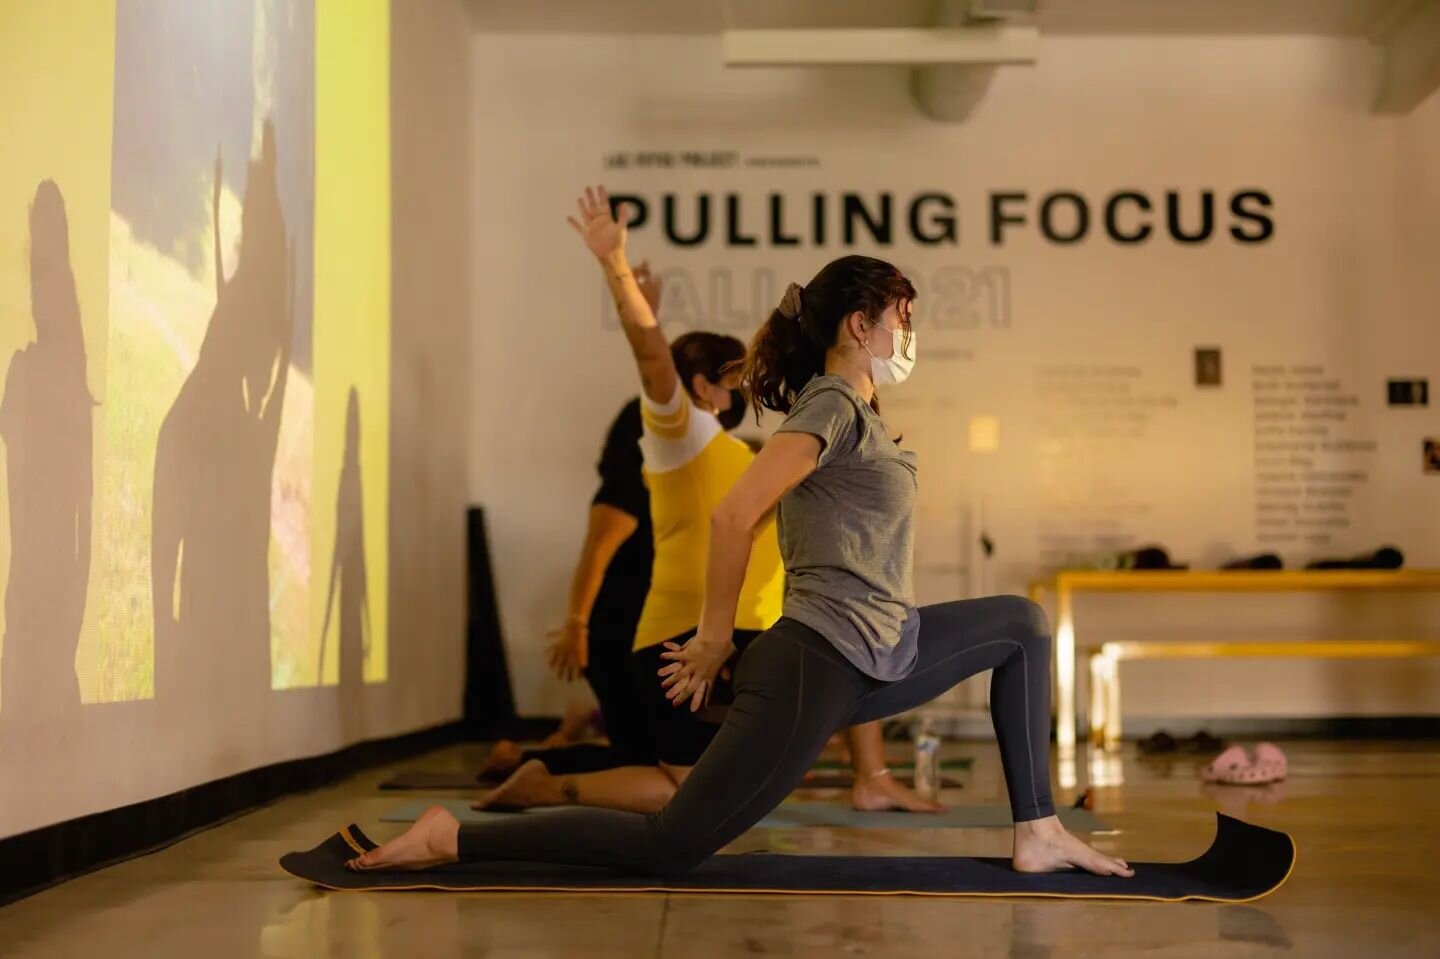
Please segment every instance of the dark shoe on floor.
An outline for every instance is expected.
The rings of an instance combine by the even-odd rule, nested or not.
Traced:
[[[1192,736],[1180,741],[1179,746],[1183,752],[1201,755],[1212,755],[1224,749],[1225,743],[1204,730],[1200,730]]]
[[[1165,731],[1161,730],[1138,741],[1138,748],[1142,755],[1157,755],[1174,752],[1177,748],[1176,740]]]
[[[1278,570],[1283,569],[1283,560],[1275,553],[1264,553],[1256,555],[1239,558],[1225,564],[1221,569],[1228,570]]]

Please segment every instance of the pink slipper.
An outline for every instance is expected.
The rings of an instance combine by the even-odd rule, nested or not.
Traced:
[[[1230,785],[1260,785],[1273,781],[1270,777],[1270,770],[1256,767],[1242,746],[1234,745],[1225,750],[1202,771],[1202,778],[1207,782]]]
[[[1288,773],[1287,759],[1283,751],[1273,743],[1264,742],[1257,745],[1254,750],[1254,766],[1265,773],[1269,782],[1284,780]]]

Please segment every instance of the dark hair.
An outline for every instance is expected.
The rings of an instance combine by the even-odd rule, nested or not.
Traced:
[[[744,360],[746,353],[745,344],[735,337],[706,331],[695,331],[680,336],[671,344],[671,352],[682,386],[690,393],[694,375],[699,374],[712,383],[716,383],[733,367]]]
[[[843,320],[858,310],[869,320],[876,321],[889,305],[911,301],[917,296],[912,283],[892,264],[872,257],[851,255],[831,261],[803,288],[793,287],[752,340],[744,373],[745,388],[758,418],[764,408],[788,414],[796,397],[811,379],[824,373],[827,351],[836,343]]]

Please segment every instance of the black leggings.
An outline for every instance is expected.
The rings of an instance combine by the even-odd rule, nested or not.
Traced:
[[[522,753],[522,762],[538,758],[552,775],[569,775],[593,772],[631,765],[655,765],[657,752],[644,699],[636,691],[632,648],[637,619],[619,623],[600,623],[592,621],[590,625],[590,661],[584,672],[602,712],[608,744],[584,742],[556,748],[528,750]]]
[[[1003,596],[933,605],[921,609],[917,662],[909,677],[888,684],[868,677],[843,658],[818,632],[786,618],[753,641],[740,657],[734,679],[734,701],[717,736],[664,809],[649,815],[598,809],[574,809],[460,827],[459,856],[462,861],[524,861],[607,867],[631,873],[674,876],[690,870],[758,822],[797,787],[835,730],[880,719],[922,706],[973,674],[992,668],[991,706],[1013,817],[1018,822],[1054,815],[1049,783],[1050,683],[1051,638],[1043,610],[1024,598]]]
[[[624,766],[655,766],[692,767],[700,760],[721,728],[721,718],[733,694],[731,683],[720,678],[715,684],[711,708],[697,713],[674,707],[668,700],[657,672],[667,663],[662,657],[665,644],[656,644],[627,654],[628,695],[613,697],[626,712],[614,714],[626,718],[626,729],[610,729],[608,706],[602,699],[602,709],[607,710],[607,734],[611,736],[611,745],[581,744],[555,749],[526,751],[521,760],[539,759],[552,775],[570,775],[601,771]],[[735,630],[732,641],[742,650],[760,634],[755,631]],[[694,629],[665,641],[683,645],[696,635]]]

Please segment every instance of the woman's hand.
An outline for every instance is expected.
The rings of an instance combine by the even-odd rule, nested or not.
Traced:
[[[713,639],[701,632],[683,646],[670,642],[664,643],[666,650],[660,657],[671,662],[657,671],[663,679],[662,685],[667,691],[666,696],[674,706],[682,706],[688,699],[692,713],[707,705],[717,677],[727,661],[735,653],[735,647],[728,636],[722,639]]]
[[[547,659],[550,669],[563,681],[569,682],[579,679],[588,664],[588,628],[586,624],[576,619],[570,619],[561,629],[549,635],[554,640],[547,652]]]
[[[567,216],[567,221],[580,236],[594,256],[601,260],[624,251],[629,216],[622,208],[619,220],[612,215],[609,195],[603,187],[591,188],[587,187],[584,196],[577,200],[580,220]]]

